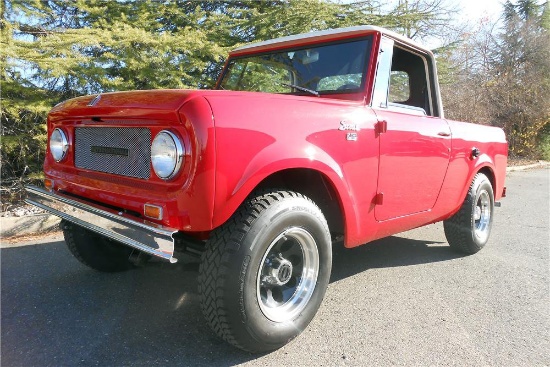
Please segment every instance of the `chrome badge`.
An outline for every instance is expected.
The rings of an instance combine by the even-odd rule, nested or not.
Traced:
[[[342,120],[338,129],[340,131],[345,131],[346,133],[346,140],[349,141],[357,141],[358,139],[358,135],[356,132],[360,130],[359,126],[355,123],[350,123],[345,120]],[[348,131],[353,131],[351,132]]]
[[[360,130],[356,123],[350,123],[344,120],[343,120],[341,121],[340,122],[340,126],[338,129],[338,130],[343,131],[358,131]]]
[[[98,94],[94,99],[89,102],[87,106],[94,106],[99,102],[101,98],[101,94]]]
[[[347,133],[346,138],[346,140],[351,141],[357,141],[358,138],[357,133]]]

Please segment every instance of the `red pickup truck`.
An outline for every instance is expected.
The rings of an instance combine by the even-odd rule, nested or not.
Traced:
[[[275,350],[290,341],[309,325],[323,298],[331,271],[332,247],[337,245],[349,248],[413,228],[443,220],[445,233],[451,248],[469,254],[479,251],[488,241],[496,202],[505,195],[506,139],[501,129],[444,119],[433,53],[408,39],[379,27],[361,26],[292,36],[243,46],[230,53],[215,90],[163,90],[108,93],[71,99],[54,107],[48,118],[48,141],[44,188],[28,187],[28,202],[60,216],[67,246],[77,259],[93,269],[110,272],[130,269],[154,256],[174,263],[182,251],[200,256],[199,285],[203,314],[216,333],[233,345],[251,352]]]

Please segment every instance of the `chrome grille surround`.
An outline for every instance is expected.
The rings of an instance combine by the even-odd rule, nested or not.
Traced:
[[[151,150],[151,131],[147,128],[88,127],[75,127],[75,166],[79,168],[125,176],[146,179],[150,178],[151,172],[150,158]]]

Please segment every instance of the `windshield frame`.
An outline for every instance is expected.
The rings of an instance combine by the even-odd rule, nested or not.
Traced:
[[[372,34],[367,34],[356,37],[337,40],[331,40],[323,42],[311,43],[307,43],[285,47],[275,44],[271,49],[259,52],[252,52],[233,56],[229,55],[222,72],[215,86],[215,90],[226,90],[221,86],[229,72],[233,62],[239,60],[250,58],[260,57],[265,55],[295,52],[320,47],[344,44],[361,41],[367,41],[363,56],[363,64],[361,67],[361,83],[357,88],[340,90],[323,90],[317,91],[320,97],[327,96],[338,96],[342,97],[349,95],[356,97],[358,93],[364,93],[368,82],[368,78],[369,64],[372,60],[372,51],[375,40]],[[237,92],[268,93],[280,95],[299,96],[310,96],[315,97],[314,95],[302,90],[294,90],[290,92],[261,92],[263,91],[231,90]]]

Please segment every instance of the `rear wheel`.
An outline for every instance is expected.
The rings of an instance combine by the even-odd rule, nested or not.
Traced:
[[[118,272],[128,270],[136,267],[129,259],[134,249],[124,245],[110,240],[105,237],[66,221],[62,221],[61,226],[63,230],[65,241],[71,253],[83,264],[93,269],[104,272]]]
[[[203,255],[199,272],[199,290],[201,294],[201,306],[206,320],[218,335],[235,346],[250,352],[261,352],[274,350],[286,344],[307,327],[317,311],[323,298],[329,280],[332,260],[330,238],[327,224],[319,208],[309,199],[297,193],[285,191],[274,191],[254,194],[233,216],[226,224],[214,231]]]
[[[456,250],[468,254],[472,254],[477,252],[483,248],[487,242],[491,231],[494,208],[494,197],[491,183],[487,176],[479,172],[472,182],[465,200],[460,209],[455,215],[444,222],[444,228],[445,234],[450,246]]]

